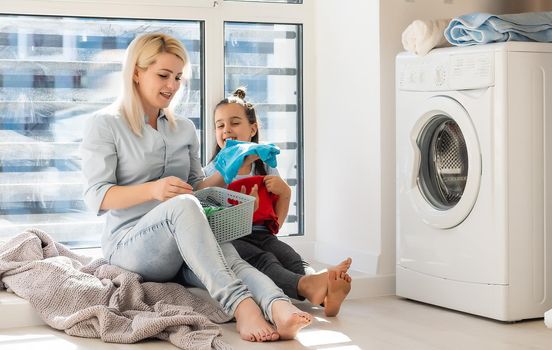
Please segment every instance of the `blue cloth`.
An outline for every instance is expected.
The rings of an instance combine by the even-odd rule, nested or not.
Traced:
[[[444,33],[447,40],[452,44],[458,46],[464,46],[478,44],[484,44],[493,42],[516,41],[552,42],[552,11],[550,12],[539,12],[499,15],[495,15],[487,13],[474,13],[468,14],[452,19]]]
[[[227,140],[225,146],[218,154],[214,160],[215,167],[221,174],[227,184],[231,183],[238,173],[240,167],[241,167],[246,156],[255,154],[270,167],[276,168],[277,164],[276,155],[280,154],[280,149],[276,146],[272,144],[261,144],[250,142],[246,142],[234,140]]]

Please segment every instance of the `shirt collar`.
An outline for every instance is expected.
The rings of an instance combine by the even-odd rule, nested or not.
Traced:
[[[168,119],[164,110],[162,108],[159,112],[157,119],[163,119],[168,120]],[[145,123],[148,123],[149,117],[146,115],[144,115],[144,119]]]
[[[165,113],[164,109],[161,109],[158,116],[158,119],[165,118],[163,119],[167,119],[166,113]]]

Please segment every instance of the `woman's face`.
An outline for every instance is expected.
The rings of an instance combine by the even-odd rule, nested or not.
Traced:
[[[160,109],[168,107],[172,99],[179,88],[181,83],[182,73],[184,66],[184,62],[176,55],[164,52],[158,55],[155,62],[145,69],[136,68],[134,79],[145,112],[147,116],[157,118]]]
[[[215,122],[216,140],[219,147],[224,148],[227,139],[231,139],[250,142],[252,137],[257,133],[257,123],[250,124],[247,118],[244,107],[236,103],[230,103],[219,106],[216,110],[214,116]]]

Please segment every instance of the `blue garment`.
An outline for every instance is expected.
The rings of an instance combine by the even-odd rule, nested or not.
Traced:
[[[203,169],[204,173],[206,177],[209,177],[213,175],[216,171],[215,164],[214,166],[214,161],[210,161]],[[242,179],[247,177],[256,175],[256,163],[253,163],[249,174],[241,175],[238,174],[234,179],[234,181]],[[267,175],[271,175],[280,176],[280,174],[277,168],[273,168],[265,165],[266,176]]]
[[[276,168],[277,164],[276,155],[280,154],[280,149],[276,146],[272,144],[260,144],[252,142],[246,142],[234,140],[227,140],[225,146],[218,154],[214,160],[216,170],[220,172],[227,184],[231,183],[238,173],[240,167],[241,167],[246,156],[254,154],[257,154],[262,161],[272,168]]]
[[[495,42],[514,41],[523,41],[552,42],[552,11],[550,12],[538,12],[500,15],[495,15],[487,13],[474,13],[468,14],[452,19],[444,33],[447,40],[452,44],[458,46],[462,46]]]

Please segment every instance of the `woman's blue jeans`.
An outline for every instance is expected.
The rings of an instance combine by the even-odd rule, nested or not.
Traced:
[[[145,215],[117,242],[111,245],[112,249],[104,252],[110,263],[139,274],[147,281],[163,282],[172,280],[180,272],[181,276],[187,284],[205,288],[229,315],[234,315],[237,305],[247,297],[252,297],[260,307],[267,319],[272,321],[271,306],[275,300],[289,300],[277,286],[266,276],[240,258],[234,247],[230,243],[218,244],[210,228],[199,201],[192,195],[180,195],[160,204]]]

